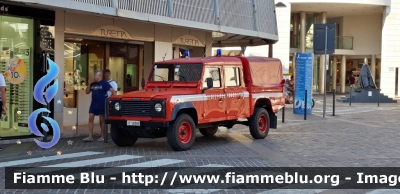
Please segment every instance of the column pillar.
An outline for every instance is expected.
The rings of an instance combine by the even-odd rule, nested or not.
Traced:
[[[337,82],[337,57],[335,56],[333,57],[332,68],[332,88],[336,90]]]
[[[305,52],[305,48],[306,34],[306,12],[300,12],[300,52]]]
[[[61,133],[63,133],[64,129],[63,128],[64,124],[63,119],[63,115],[64,107],[63,109],[64,101],[64,39],[65,21],[64,16],[65,18],[65,12],[63,11],[56,11],[55,16],[55,32],[54,36],[55,40],[54,47],[55,52],[54,61],[58,66],[59,68],[59,73],[56,78],[57,80],[58,78],[58,85],[59,87],[53,101],[54,105],[54,119],[58,124],[60,128]],[[60,104],[57,103],[60,99],[62,103]]]
[[[294,45],[296,49],[297,48],[299,47],[298,43],[299,37],[298,38],[299,32],[299,19],[298,14],[293,14],[293,42],[294,40],[293,45]]]
[[[143,64],[144,62],[143,72],[145,80],[147,81],[148,76],[151,71],[152,66],[154,62],[154,43],[150,42],[145,42],[144,45],[144,55]],[[141,80],[139,82],[141,85]]]
[[[273,57],[273,44],[269,44],[268,49],[268,57],[271,58]]]
[[[205,57],[208,57],[213,56],[212,42],[213,41],[212,32],[206,32],[206,46],[205,44],[206,48]]]
[[[371,75],[374,81],[375,81],[376,67],[376,55],[372,55],[371,58],[371,65],[370,67],[371,71]]]
[[[346,57],[347,56],[343,55],[341,61],[340,78],[340,91],[341,93],[345,93],[345,89],[346,75]]]
[[[320,60],[319,77],[319,92],[320,94],[324,94],[324,91],[326,86],[324,80],[326,76],[326,69],[325,60],[325,56],[321,55],[323,56],[320,56]],[[321,22],[322,24],[326,24],[327,20],[327,12],[322,12],[321,15]]]

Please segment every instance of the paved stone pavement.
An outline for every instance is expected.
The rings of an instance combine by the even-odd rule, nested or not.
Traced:
[[[285,123],[281,122],[281,113],[278,114],[279,121],[277,129],[272,129],[266,139],[260,140],[252,140],[247,127],[238,125],[231,129],[220,128],[215,137],[202,137],[199,133],[191,150],[183,152],[175,152],[170,149],[165,138],[157,139],[140,139],[134,146],[122,148],[116,146],[111,140],[107,143],[94,142],[90,143],[83,143],[80,138],[61,139],[57,145],[47,150],[42,150],[33,142],[26,142],[19,144],[3,145],[3,150],[0,154],[0,193],[7,193],[264,193],[320,193],[324,194],[335,193],[364,193],[375,194],[396,192],[400,194],[400,190],[323,190],[319,189],[299,190],[236,190],[223,189],[219,190],[122,190],[118,189],[110,190],[10,190],[4,189],[4,167],[9,166],[37,167],[54,165],[84,167],[113,167],[139,164],[146,167],[156,166],[175,167],[190,167],[210,165],[220,165],[236,167],[400,167],[399,137],[400,111],[400,104],[371,104],[349,104],[336,103],[336,116],[332,116],[332,97],[328,96],[326,118],[322,118],[322,97],[315,94],[316,105],[311,116],[310,114],[305,121],[302,115],[294,115],[289,105],[286,109]],[[67,145],[69,140],[73,141],[72,145]],[[58,151],[63,153],[57,157]],[[26,154],[30,151],[31,155]]]

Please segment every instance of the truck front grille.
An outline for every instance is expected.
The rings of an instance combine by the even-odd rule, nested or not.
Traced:
[[[121,106],[121,112],[122,116],[150,116],[150,102],[148,101],[122,101]]]

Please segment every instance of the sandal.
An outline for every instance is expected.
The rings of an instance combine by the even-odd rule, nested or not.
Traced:
[[[100,142],[104,142],[104,138],[100,138],[96,141]]]
[[[93,142],[93,139],[88,138],[84,138],[83,141],[86,142]]]

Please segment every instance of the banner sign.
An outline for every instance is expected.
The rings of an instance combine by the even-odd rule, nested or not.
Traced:
[[[312,78],[313,66],[313,54],[311,53],[296,53],[296,61],[295,72],[296,70],[295,79],[294,102],[294,106],[293,113],[296,114],[304,114],[304,112],[305,100],[307,100],[307,114],[311,114],[312,98],[312,82],[313,76]],[[305,99],[305,92],[307,89],[307,98]]]

